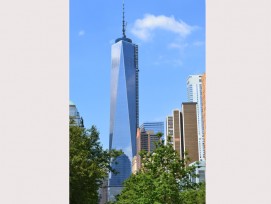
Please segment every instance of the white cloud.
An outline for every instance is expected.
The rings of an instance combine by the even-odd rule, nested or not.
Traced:
[[[83,30],[81,30],[78,32],[78,36],[81,36],[85,35],[85,31]]]
[[[155,65],[165,65],[165,66],[169,65],[175,67],[179,67],[183,65],[183,62],[181,58],[169,58],[166,56],[161,55],[152,63]]]
[[[188,47],[188,43],[183,44],[174,42],[169,44],[168,43],[168,47],[174,49],[183,49],[187,47]]]
[[[194,44],[193,45],[198,47],[199,46],[205,45],[204,44],[204,42],[202,41],[196,41],[192,43]]]
[[[157,16],[150,14],[146,14],[143,19],[137,19],[134,24],[131,31],[134,35],[143,40],[149,40],[151,36],[151,31],[155,30],[156,29],[161,29],[169,31],[177,34],[183,38],[190,34],[195,27],[187,24],[181,20],[176,20],[173,16],[169,17],[162,15]]]

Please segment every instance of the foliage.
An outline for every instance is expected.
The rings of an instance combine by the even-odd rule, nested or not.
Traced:
[[[195,190],[196,189],[191,189],[181,192],[180,195],[181,203],[184,204],[204,204],[206,203],[205,198],[205,185],[203,182],[199,187],[199,188]]]
[[[103,180],[107,177],[109,170],[114,172],[110,165],[110,159],[115,158],[121,154],[121,151],[111,150],[113,151],[103,150],[99,140],[99,133],[94,125],[88,130],[82,127],[79,127],[74,125],[70,125],[69,133],[70,139],[70,204],[86,204],[98,203],[98,190],[101,185]]]
[[[188,166],[188,158],[186,153],[185,159],[181,159],[178,153],[173,148],[170,142],[164,145],[162,139],[156,145],[156,149],[152,153],[144,152],[140,153],[142,164],[141,170],[135,174],[125,181],[123,190],[116,198],[116,204],[175,204],[184,203],[187,197],[192,195],[192,192],[198,194],[197,198],[201,200],[201,195],[198,191],[199,185],[191,182],[191,176],[196,178],[195,171],[196,166]],[[197,202],[200,204],[204,202]],[[171,139],[169,136],[169,142]]]

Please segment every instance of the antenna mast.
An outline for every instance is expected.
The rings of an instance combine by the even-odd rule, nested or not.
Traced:
[[[123,1],[123,15],[122,28],[123,37],[126,38],[125,30],[126,28],[125,17],[124,4],[124,0]]]

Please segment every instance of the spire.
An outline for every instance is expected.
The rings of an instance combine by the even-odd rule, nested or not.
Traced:
[[[123,36],[121,38],[117,38],[115,41],[115,43],[119,42],[120,41],[125,41],[131,43],[132,43],[132,40],[126,37],[126,32],[125,34],[126,30],[127,22],[125,20],[125,12],[124,7],[125,9],[124,4],[124,0],[122,0],[123,8],[123,13],[122,11],[123,16],[122,19],[123,17],[122,22],[122,32]]]
[[[122,28],[123,37],[126,38],[125,30],[126,28],[124,27],[126,27],[125,18],[124,12],[125,14],[124,9],[124,0],[123,1],[123,15]]]

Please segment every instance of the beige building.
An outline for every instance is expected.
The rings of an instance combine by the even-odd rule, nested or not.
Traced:
[[[108,201],[108,178],[106,178],[105,180],[104,178],[102,185],[99,189],[99,204],[106,204]]]
[[[190,159],[189,164],[196,161],[199,161],[198,139],[197,124],[197,111],[196,107],[197,103],[193,102],[189,102],[185,103],[182,103],[182,114],[183,118],[182,125],[183,139],[183,143],[184,151],[188,151],[188,156]]]
[[[138,156],[137,155],[133,157],[132,164],[132,173],[135,174],[139,169]]]

